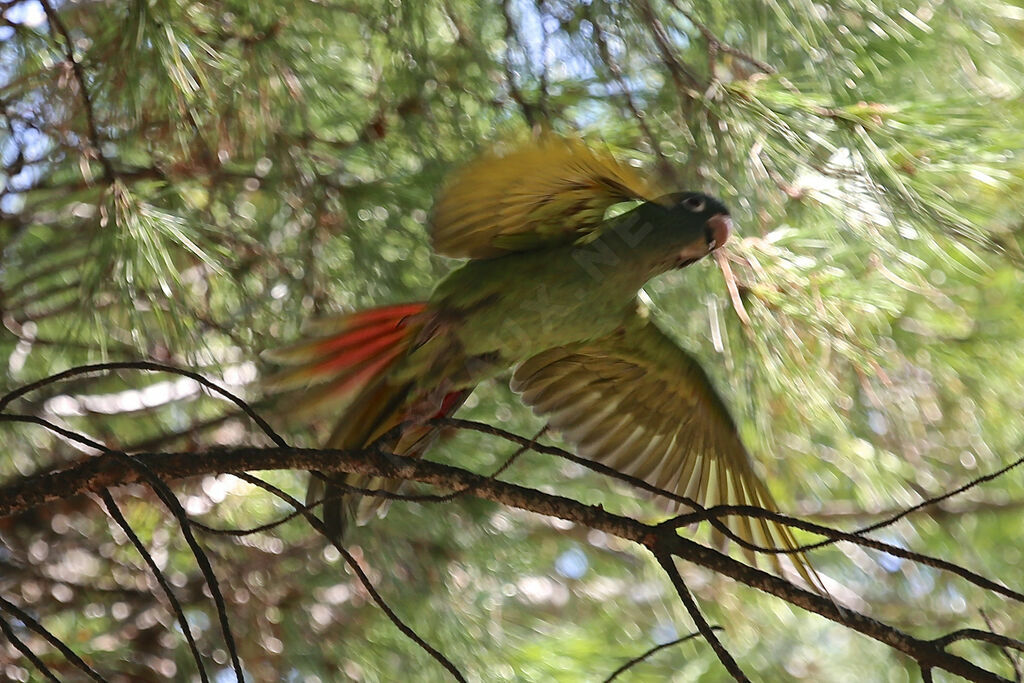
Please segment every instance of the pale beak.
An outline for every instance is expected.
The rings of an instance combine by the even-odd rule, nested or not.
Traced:
[[[706,233],[708,249],[709,252],[721,247],[726,243],[732,230],[732,222],[729,214],[718,214],[709,218],[706,224]]]

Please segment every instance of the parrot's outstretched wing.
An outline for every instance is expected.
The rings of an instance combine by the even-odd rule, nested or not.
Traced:
[[[580,454],[706,506],[721,504],[751,505],[775,511],[773,498],[755,472],[750,457],[725,406],[698,363],[644,316],[638,315],[612,335],[590,342],[553,348],[532,357],[516,369],[510,386],[539,414],[578,448]],[[793,548],[797,545],[787,526],[736,514],[721,518],[737,536],[756,545],[781,549]],[[811,586],[821,586],[816,576],[802,555],[789,555],[794,566]]]
[[[431,232],[435,252],[453,257],[483,259],[575,241],[593,233],[603,224],[606,210],[615,204],[631,200],[654,201],[665,195],[629,166],[621,163],[608,151],[588,147],[581,140],[549,136],[520,145],[503,154],[490,153],[469,164],[451,178],[435,205],[431,223]]]

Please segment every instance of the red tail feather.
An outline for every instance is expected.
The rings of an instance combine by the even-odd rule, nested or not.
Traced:
[[[383,354],[392,350],[394,346],[406,338],[408,334],[405,329],[398,328],[386,333],[380,334],[363,344],[359,344],[359,340],[352,340],[346,339],[347,335],[337,338],[335,346],[340,347],[340,351],[335,352],[323,361],[315,365],[312,369],[315,374],[332,372],[356,366],[364,361],[373,361],[378,354]]]
[[[371,309],[355,312],[345,318],[355,326],[361,326],[373,322],[391,323],[396,325],[402,322],[404,318],[420,313],[426,308],[426,304],[421,302],[402,304]]]
[[[322,329],[322,337],[267,354],[270,359],[294,366],[268,379],[268,385],[280,389],[295,388],[312,385],[322,385],[317,389],[310,390],[302,403],[321,403],[328,399],[334,399],[356,390],[379,375],[406,351],[420,325],[409,325],[409,318],[424,311],[426,304],[414,303],[379,308],[353,313],[330,322],[330,329]]]
[[[348,329],[335,336],[327,338],[317,343],[315,347],[318,353],[329,354],[351,346],[357,346],[363,342],[367,342],[382,335],[393,332],[401,327],[396,327],[393,321],[387,321],[366,326],[361,326],[354,329]]]
[[[393,362],[401,353],[403,349],[399,347],[391,349],[386,353],[375,358],[370,362],[353,369],[350,374],[344,374],[329,386],[329,391],[319,397],[320,399],[344,395],[355,388],[364,384],[369,380],[376,376]]]

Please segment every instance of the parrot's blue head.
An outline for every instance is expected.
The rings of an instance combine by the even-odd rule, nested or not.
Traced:
[[[697,192],[678,192],[661,197],[656,202],[666,213],[667,223],[671,230],[678,235],[681,248],[675,256],[674,268],[685,267],[724,245],[728,239],[732,230],[732,222],[727,208],[719,199]]]

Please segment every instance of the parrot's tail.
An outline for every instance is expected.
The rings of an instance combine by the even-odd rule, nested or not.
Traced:
[[[338,449],[360,449],[374,444],[399,455],[418,456],[430,445],[438,430],[431,425],[413,425],[392,436],[389,432],[410,419],[410,409],[418,397],[412,395],[412,382],[395,382],[386,371],[415,344],[423,325],[420,315],[426,308],[425,303],[411,303],[362,311],[315,323],[308,331],[315,339],[265,354],[269,360],[293,366],[267,379],[265,383],[273,390],[303,389],[303,396],[291,404],[289,412],[304,412],[323,406],[340,407],[340,417],[324,447]],[[346,487],[394,490],[398,484],[382,479],[356,475],[331,476],[313,472],[307,493],[307,503],[323,502],[323,518],[328,534],[339,539],[359,506],[358,517],[364,518],[387,502],[383,497],[369,497],[360,504],[357,496],[344,494]],[[460,392],[444,395],[436,415],[449,415],[460,406],[468,392]],[[376,443],[387,435],[387,443]]]
[[[264,380],[267,391],[278,392],[300,389],[304,392],[299,401],[290,405],[289,412],[302,412],[354,398],[359,390],[370,384],[408,350],[422,325],[416,317],[426,309],[425,303],[410,303],[355,312],[317,321],[307,326],[303,333],[311,339],[286,347],[265,352],[264,357],[273,362],[291,366]]]
[[[394,384],[386,374],[367,386],[352,402],[349,409],[341,417],[326,444],[326,448],[351,449],[374,447],[399,456],[420,457],[434,442],[442,431],[428,420],[448,416],[458,409],[470,392],[466,390],[451,392],[443,396],[439,404],[427,404],[428,413],[421,413],[427,400],[413,393],[413,383]],[[330,537],[340,539],[352,521],[363,524],[375,514],[383,517],[391,502],[380,493],[399,491],[403,481],[355,474],[328,476],[313,472],[307,492],[307,505],[323,500],[323,520]],[[350,487],[380,492],[377,495],[361,495],[351,492]]]

